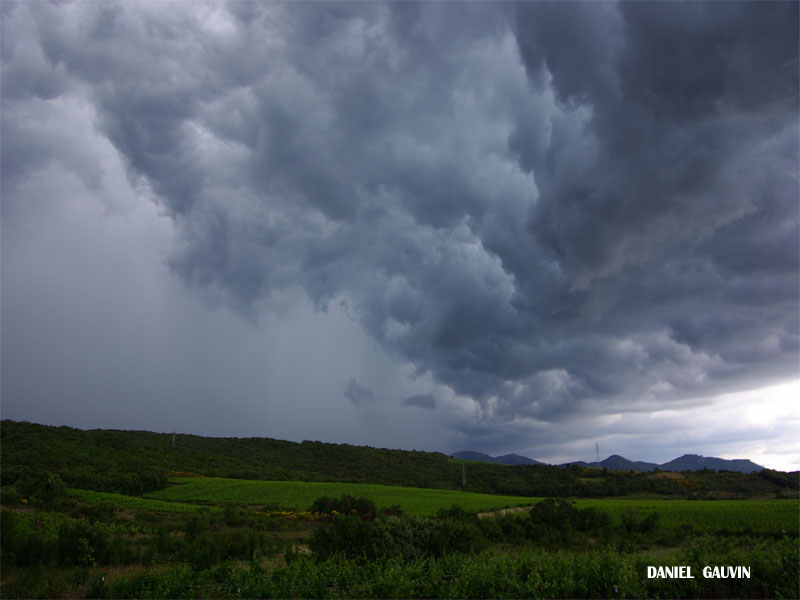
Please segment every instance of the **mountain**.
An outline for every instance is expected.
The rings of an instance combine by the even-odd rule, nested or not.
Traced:
[[[508,465],[542,465],[546,464],[527,457],[515,454],[509,454],[497,457],[493,457],[483,453],[471,451],[461,451],[451,454],[450,456],[457,459]]]
[[[734,459],[730,460],[691,454],[687,454],[661,465],[660,469],[671,471],[698,470],[706,469],[731,471],[749,473],[761,471],[765,468],[756,464],[747,459]]]
[[[496,461],[502,464],[511,465],[545,465],[545,463],[523,456],[515,454],[508,454],[502,456],[496,457]]]
[[[662,464],[652,463],[641,461],[632,461],[624,457],[614,454],[599,462],[578,461],[557,465],[561,467],[576,466],[594,468],[603,468],[613,471],[649,472],[658,469],[666,471],[696,471],[706,469],[720,471],[724,470],[745,473],[757,473],[765,468],[747,459],[736,459],[730,460],[712,457],[708,457],[692,454],[687,454]],[[539,465],[548,464],[515,454],[511,454],[495,457],[483,453],[472,451],[461,451],[449,455],[458,459],[509,465]]]
[[[651,471],[658,467],[657,464],[640,461],[631,461],[619,455],[613,455],[600,462],[602,467],[611,470],[625,470],[641,472]]]
[[[646,472],[658,469],[668,471],[694,471],[708,469],[719,471],[723,470],[746,473],[759,472],[765,468],[746,459],[738,459],[730,460],[691,454],[687,454],[662,464],[652,463],[641,461],[632,461],[619,455],[612,455],[599,462],[592,462],[578,461],[559,465],[560,467],[575,466],[594,468],[603,468],[614,471],[623,471]],[[541,465],[546,464],[527,457],[515,454],[511,454],[495,457],[483,453],[472,451],[461,451],[449,455],[457,459],[508,465]]]
[[[668,471],[694,471],[708,469],[719,471],[723,470],[746,473],[759,472],[765,468],[745,459],[737,459],[731,460],[687,454],[662,464],[650,463],[639,461],[631,461],[619,455],[613,455],[600,462],[592,462],[578,461],[570,463],[565,463],[559,466],[565,467],[574,465],[592,468],[605,468],[609,470],[624,470],[640,472],[645,472],[657,469]]]
[[[603,468],[615,471],[624,471],[645,472],[654,470],[661,467],[657,464],[640,461],[631,461],[619,455],[612,455],[600,462],[594,462],[588,463],[584,461],[579,461],[558,465],[563,467],[577,465],[577,466],[593,468]]]
[[[498,460],[494,457],[483,453],[471,451],[461,451],[451,454],[450,456],[457,459],[481,462],[498,463]]]

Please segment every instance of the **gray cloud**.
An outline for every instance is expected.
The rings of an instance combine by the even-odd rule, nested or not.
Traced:
[[[434,409],[436,406],[436,399],[433,395],[427,394],[419,394],[405,398],[402,402],[404,405],[409,406],[427,409]]]
[[[796,3],[464,3],[197,4],[188,10],[168,4],[21,4],[3,3],[3,93],[2,179],[4,229],[14,229],[14,212],[32,175],[55,164],[100,191],[104,175],[89,154],[73,150],[51,115],[59,100],[73,98],[123,163],[131,186],[171,219],[175,237],[165,253],[170,270],[199,295],[231,308],[251,322],[286,310],[287,299],[304,295],[321,314],[340,303],[381,351],[429,382],[477,403],[477,410],[448,421],[453,439],[497,446],[511,430],[524,438],[544,423],[554,427],[578,415],[630,411],[798,377],[798,360],[798,39]],[[344,395],[355,405],[371,402],[382,385],[353,368]],[[405,405],[426,406],[429,389],[394,389]]]
[[[351,378],[348,383],[343,392],[344,396],[355,406],[359,406],[375,402],[375,394],[371,391],[358,383],[355,378]]]

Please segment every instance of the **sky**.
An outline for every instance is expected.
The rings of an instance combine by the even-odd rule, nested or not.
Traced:
[[[83,428],[140,429],[232,437],[260,436],[448,452],[516,453],[552,463],[615,455],[661,463],[686,453],[752,460],[771,469],[800,470],[800,288],[798,76],[798,2],[503,3],[0,2],[2,68],[0,134],[1,263],[0,411],[3,418]]]

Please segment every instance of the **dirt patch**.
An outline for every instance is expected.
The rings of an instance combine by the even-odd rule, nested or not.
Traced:
[[[3,510],[8,510],[19,513],[23,513],[27,514],[34,513],[39,511],[32,507],[28,506],[9,506],[3,505]]]
[[[532,509],[532,505],[528,506],[521,506],[509,508],[500,509],[492,511],[482,512],[477,514],[478,518],[487,518],[500,516],[504,516],[508,514],[512,514],[524,512],[528,512]]]
[[[273,532],[273,536],[284,539],[309,539],[312,534],[311,530],[305,529],[307,530],[283,531]]]
[[[136,520],[136,511],[132,509],[116,507],[116,514],[117,518],[128,521],[132,522]]]

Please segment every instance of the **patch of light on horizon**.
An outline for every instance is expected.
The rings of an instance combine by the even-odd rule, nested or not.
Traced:
[[[795,431],[800,431],[800,379],[793,381],[748,391],[724,395],[720,400],[729,401],[740,409],[739,418],[743,421],[758,427],[769,427],[784,428],[796,425]],[[800,469],[800,444],[795,436],[793,441],[787,442],[780,439],[770,440],[758,440],[741,445],[743,450],[739,457],[729,453],[721,454],[721,458],[740,458],[744,455],[752,461],[767,467],[783,471],[795,471]]]

